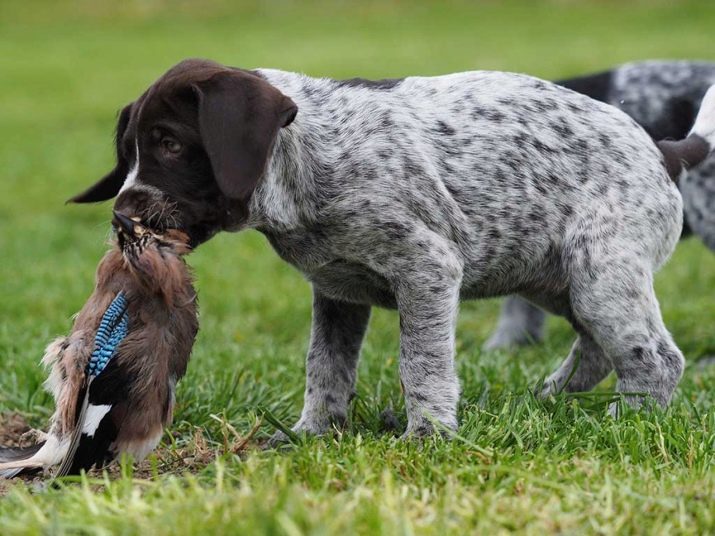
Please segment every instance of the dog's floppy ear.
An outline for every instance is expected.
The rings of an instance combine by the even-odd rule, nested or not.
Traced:
[[[128,163],[121,150],[121,141],[129,122],[131,112],[132,104],[129,104],[122,109],[119,115],[115,138],[117,163],[114,169],[93,185],[83,192],[69,199],[67,203],[87,203],[107,200],[116,196],[123,184],[129,171],[128,167]]]
[[[247,201],[264,173],[269,155],[279,130],[292,122],[298,111],[294,102],[261,77],[242,70],[225,70],[193,86],[198,98],[198,116],[200,133],[220,190],[229,198]]]

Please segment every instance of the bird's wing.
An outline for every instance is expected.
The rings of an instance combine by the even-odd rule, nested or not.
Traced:
[[[80,412],[68,452],[56,475],[61,476],[80,473],[81,469],[88,470],[94,466],[100,467],[113,460],[117,454],[114,447],[123,420],[127,410],[129,390],[133,376],[115,360],[111,360],[100,375],[91,379],[84,394]]]
[[[78,394],[76,419],[68,450],[56,475],[78,474],[82,469],[88,470],[95,465],[102,465],[116,457],[110,446],[115,442],[118,430],[117,417],[126,413],[125,408],[131,379],[114,357],[128,332],[127,303],[123,293],[119,293],[105,312],[95,337],[95,348],[87,366],[87,380]]]

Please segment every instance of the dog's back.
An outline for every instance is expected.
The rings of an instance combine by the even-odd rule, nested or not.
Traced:
[[[264,71],[269,81],[294,99],[301,112],[283,139],[295,136],[310,140],[312,161],[292,157],[310,168],[304,173],[317,175],[325,198],[322,218],[341,220],[364,200],[380,217],[393,223],[420,221],[420,225],[456,245],[465,261],[464,295],[475,297],[498,294],[532,283],[533,274],[551,270],[555,279],[566,280],[566,273],[552,272],[563,265],[561,253],[582,225],[596,225],[589,218],[601,218],[604,211],[619,223],[621,238],[637,246],[656,268],[664,261],[677,240],[681,223],[680,197],[662,165],[662,156],[653,141],[630,117],[612,107],[535,78],[507,73],[480,71],[436,77],[413,77],[380,85],[336,82],[275,71]],[[256,191],[256,203],[276,207],[270,179]]]

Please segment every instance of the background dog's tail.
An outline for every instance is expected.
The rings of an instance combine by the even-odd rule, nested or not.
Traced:
[[[715,148],[715,84],[708,89],[703,99],[694,124],[689,134],[685,139],[677,141],[664,140],[657,143],[664,156],[665,164],[668,172],[673,181],[678,181],[685,172],[701,163]]]

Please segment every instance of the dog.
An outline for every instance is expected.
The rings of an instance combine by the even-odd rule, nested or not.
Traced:
[[[620,108],[638,122],[655,140],[684,138],[691,128],[703,97],[708,89],[715,81],[715,63],[686,61],[646,61],[626,64],[604,72],[558,81],[560,85]],[[710,157],[679,182],[684,208],[684,237],[696,234],[706,246],[715,252],[715,157]],[[543,339],[546,312],[517,295],[505,299],[496,329],[483,348],[490,350],[529,344]]]
[[[652,285],[653,272],[666,263],[682,230],[682,199],[673,179],[706,157],[715,143],[715,89],[705,103],[689,138],[660,146],[624,112],[563,87],[525,75],[489,71],[377,81],[319,79],[269,68],[249,71],[194,58],[175,65],[119,114],[116,141],[117,165],[108,175],[70,201],[85,203],[117,197],[113,210],[154,228],[166,225],[184,230],[195,247],[221,230],[258,229],[281,257],[299,270],[313,285],[313,317],[303,411],[293,431],[318,435],[345,421],[355,386],[357,361],[372,306],[398,309],[400,320],[400,374],[407,414],[407,438],[455,430],[460,387],[455,369],[455,326],[459,300],[516,294],[570,320],[579,336],[571,353],[544,387],[544,395],[562,388],[588,390],[615,368],[619,389],[633,406],[643,405],[642,393],[667,406],[683,370],[683,356],[663,324]]]

